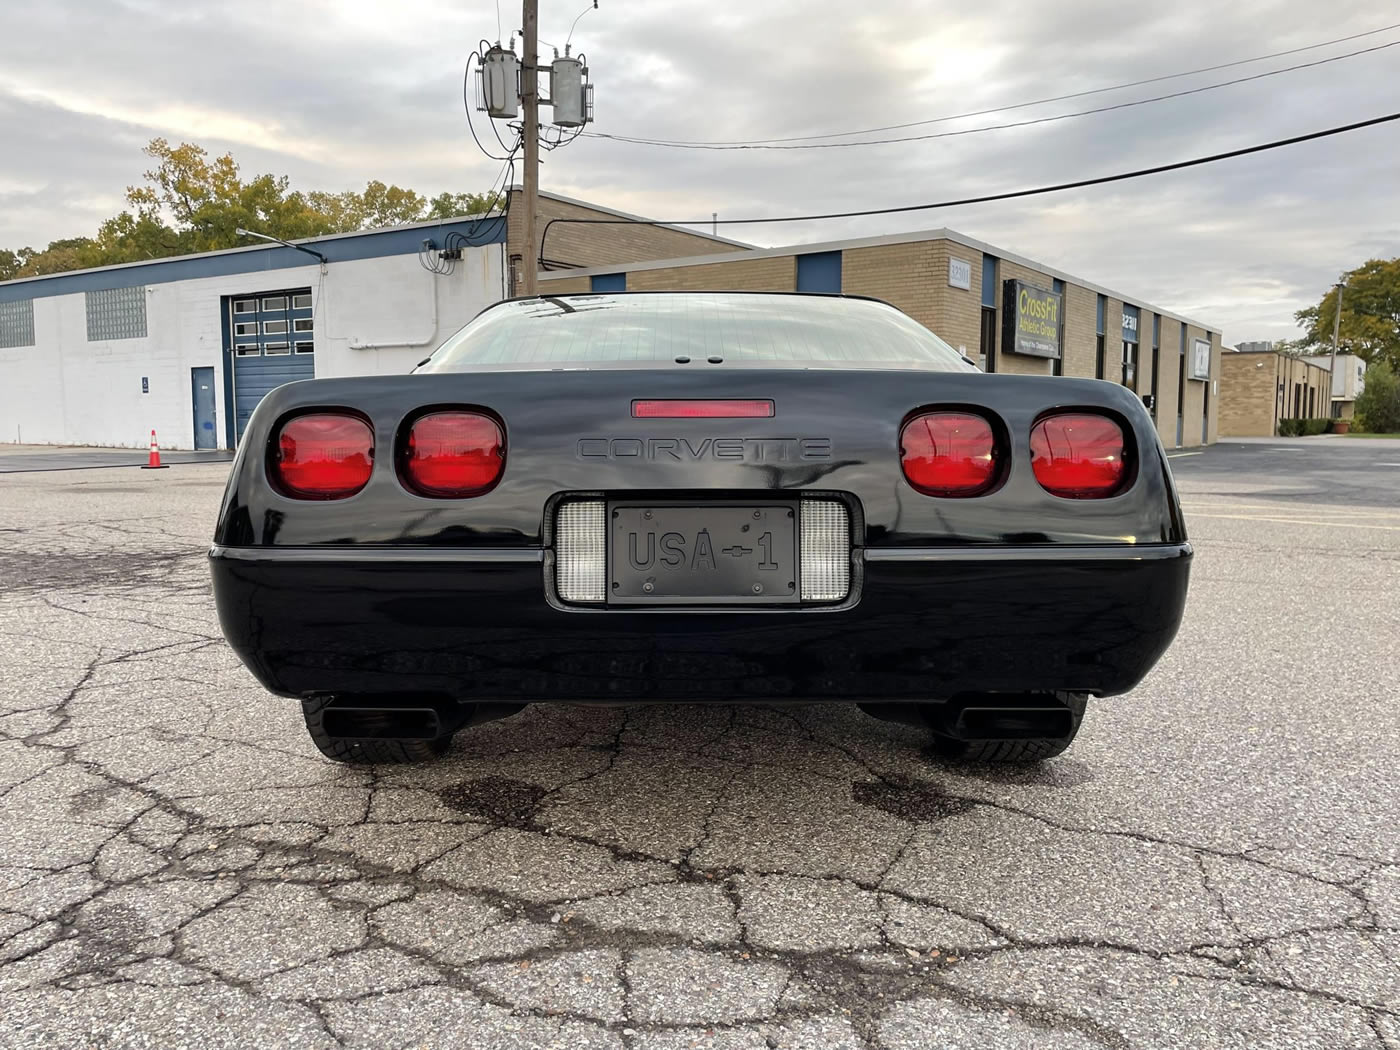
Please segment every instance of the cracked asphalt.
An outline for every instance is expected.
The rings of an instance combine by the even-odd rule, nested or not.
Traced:
[[[1081,737],[1064,757],[1030,769],[954,768],[929,757],[917,732],[838,707],[539,707],[460,734],[444,760],[420,767],[345,767],[322,760],[306,737],[296,704],[264,694],[220,639],[203,559],[227,466],[200,462],[160,472],[85,469],[0,475],[0,1045],[7,1047],[552,1047],[650,1050],[783,1048],[1400,1047],[1400,646],[1400,468],[1388,443],[1313,444],[1231,445],[1174,461],[1198,552],[1186,620],[1173,650],[1131,696],[1091,702]]]

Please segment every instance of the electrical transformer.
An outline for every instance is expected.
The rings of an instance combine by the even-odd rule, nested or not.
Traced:
[[[508,119],[517,117],[519,103],[518,86],[519,60],[514,52],[495,44],[481,58],[481,73],[484,107],[490,118]]]
[[[579,127],[585,123],[586,111],[584,80],[585,71],[581,59],[566,56],[553,59],[551,67],[551,100],[553,108],[553,124],[560,127]]]

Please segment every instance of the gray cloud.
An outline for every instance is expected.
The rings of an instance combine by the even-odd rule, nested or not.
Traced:
[[[17,246],[91,231],[145,166],[139,147],[154,134],[233,151],[247,171],[287,172],[302,187],[350,188],[376,177],[428,191],[485,188],[499,167],[479,155],[466,134],[460,99],[462,60],[478,38],[496,36],[495,5],[426,0],[223,4],[166,0],[51,0],[8,12],[0,49],[0,245]],[[899,0],[854,5],[847,0],[606,0],[579,23],[574,44],[587,52],[597,86],[598,131],[692,140],[774,137],[896,123],[1117,83],[1299,46],[1384,25],[1384,11],[1364,0],[1317,5],[1298,0],[1148,5],[1065,0],[1053,5],[987,0],[974,6]],[[1206,168],[1024,201],[855,220],[730,228],[721,232],[764,245],[947,226],[1222,327],[1227,340],[1293,335],[1292,312],[1316,299],[1337,273],[1369,256],[1400,254],[1400,131],[1385,127]],[[545,158],[544,187],[665,218],[796,214],[946,199],[1088,176],[1195,156],[1400,109],[1399,49],[1162,103],[1034,127],[880,147],[783,152],[684,152],[587,138]],[[1392,34],[1234,71],[930,128],[940,130],[1054,113],[1201,84],[1394,39]],[[541,35],[558,45],[583,1],[543,0]],[[517,0],[504,0],[505,32],[519,19]]]

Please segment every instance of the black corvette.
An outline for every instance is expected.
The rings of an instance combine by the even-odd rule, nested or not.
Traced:
[[[250,419],[221,509],[211,560],[219,616],[228,641],[267,689],[300,700],[314,742],[335,760],[403,761],[432,757],[465,725],[513,713],[530,701],[594,703],[843,701],[927,728],[939,753],[958,759],[1029,761],[1059,754],[1075,736],[1087,699],[1133,689],[1170,644],[1181,618],[1192,555],[1169,468],[1148,413],[1130,390],[1104,381],[983,374],[934,334],[883,302],[849,297],[744,293],[566,294],[504,301],[483,312],[408,376],[297,381],[271,392]]]

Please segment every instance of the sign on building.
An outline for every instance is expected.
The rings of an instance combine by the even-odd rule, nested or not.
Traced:
[[[1211,353],[1211,344],[1208,340],[1196,339],[1193,342],[1190,377],[1195,380],[1206,380],[1210,379]]]
[[[948,284],[952,287],[969,290],[972,270],[970,261],[956,258],[949,258]]]
[[[1049,358],[1061,357],[1060,332],[1062,298],[1059,294],[1041,289],[1018,280],[1003,281],[1003,322],[1002,345],[1004,351]]]

